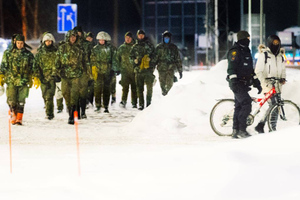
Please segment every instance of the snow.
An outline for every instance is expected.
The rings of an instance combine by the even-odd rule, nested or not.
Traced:
[[[5,95],[0,97],[0,193],[3,200],[49,200],[57,199],[72,200],[93,199],[120,200],[168,200],[196,199],[217,200],[241,200],[295,200],[300,198],[300,191],[298,187],[300,180],[300,166],[299,127],[288,127],[284,130],[257,135],[252,127],[247,128],[253,136],[246,139],[234,140],[228,137],[217,136],[211,129],[209,123],[209,113],[217,99],[233,97],[225,79],[227,62],[222,61],[210,70],[201,70],[185,72],[179,82],[175,83],[169,94],[163,98],[158,81],[154,88],[152,105],[142,111],[132,109],[128,103],[125,110],[116,105],[112,106],[109,114],[94,112],[92,108],[87,110],[88,120],[79,120],[79,162],[77,157],[76,134],[75,127],[67,124],[67,113],[55,114],[54,120],[46,121],[40,89],[31,88],[25,108],[24,126],[12,126],[12,173],[10,173],[10,159],[8,125],[8,108]],[[300,69],[287,69],[288,82],[284,86],[283,98],[292,100],[300,106],[299,83]],[[117,104],[121,101],[121,86],[117,85]],[[250,94],[258,97],[257,90],[253,89]]]

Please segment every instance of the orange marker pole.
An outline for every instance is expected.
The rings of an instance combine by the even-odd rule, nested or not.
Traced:
[[[8,114],[10,115],[8,116],[9,118],[8,122],[9,120],[9,142],[10,156],[10,173],[12,173],[12,149],[11,134],[11,114],[10,109]]]
[[[79,145],[79,141],[78,126],[78,112],[76,111],[74,111],[74,120],[76,132],[76,136],[77,150],[78,166],[78,172],[79,176],[81,175],[80,160],[80,156]]]

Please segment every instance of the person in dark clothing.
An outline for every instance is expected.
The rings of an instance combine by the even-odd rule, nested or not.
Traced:
[[[247,124],[247,118],[251,111],[251,105],[252,99],[248,93],[251,89],[250,86],[252,85],[258,89],[258,94],[260,94],[262,90],[259,79],[257,77],[254,72],[253,63],[250,48],[249,50],[250,36],[247,31],[239,31],[237,34],[238,41],[234,45],[228,52],[227,57],[228,61],[228,65],[227,74],[228,72],[227,80],[229,81],[229,85],[234,94],[235,104],[233,124],[233,129],[232,138],[245,138],[251,136],[246,130]]]

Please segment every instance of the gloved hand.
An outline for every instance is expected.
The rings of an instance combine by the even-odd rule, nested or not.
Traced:
[[[262,91],[262,87],[259,85],[260,86],[256,87],[258,89],[258,93],[259,95]]]
[[[40,80],[38,79],[40,78],[34,77],[33,81],[33,85],[37,90],[41,84]]]
[[[239,91],[239,83],[237,79],[238,78],[234,78],[230,80],[231,84],[230,83],[231,88],[230,86],[231,90],[235,93],[238,93]]]
[[[280,82],[283,86],[286,82],[286,79],[285,78],[281,78],[280,81]]]
[[[179,72],[179,78],[181,79],[183,76],[182,72]]]
[[[98,68],[96,66],[92,66],[92,75],[94,80],[96,81],[98,76]]]
[[[253,86],[258,89],[258,93],[259,95],[262,91],[261,83],[260,83],[259,79],[255,78],[257,79],[253,79]]]
[[[57,82],[61,82],[61,78],[58,76],[53,76],[54,81],[57,83]]]
[[[5,82],[4,79],[4,74],[0,74],[0,86],[3,86]]]

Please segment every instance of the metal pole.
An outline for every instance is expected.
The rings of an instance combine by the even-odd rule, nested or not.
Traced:
[[[208,31],[209,31],[208,16],[209,18],[208,11],[208,4],[210,0],[206,0],[206,12],[205,23],[206,33],[205,31],[206,41],[206,65],[209,65],[208,60],[208,44],[209,36]]]
[[[142,0],[142,28],[145,32],[146,31],[145,28],[145,0]]]
[[[67,4],[70,4],[71,2],[71,0],[65,0],[66,5]]]
[[[185,44],[185,38],[184,33],[185,35],[185,31],[184,28],[185,30],[184,19],[184,0],[180,1],[182,2],[182,8],[181,6],[182,10],[182,45],[184,48]]]
[[[1,31],[1,37],[5,37],[4,34],[4,25],[3,10],[3,2],[4,1],[0,0],[0,17]]]
[[[252,10],[251,6],[252,2],[251,0],[248,0],[248,7],[249,5],[248,12],[248,31],[250,35],[250,37],[252,37],[252,32],[251,34],[252,29],[251,18],[252,18],[251,14]],[[250,50],[252,50],[251,43],[251,38],[250,40],[250,45],[249,43]]]
[[[215,0],[215,10],[214,8],[215,16],[215,64],[217,64],[219,60],[219,49],[218,34],[219,36],[218,31],[218,0]]]
[[[195,35],[194,50],[194,61],[195,63],[193,64],[197,65],[198,63],[198,56],[197,49],[198,43],[197,45],[198,37],[198,14],[197,1],[195,0]]]
[[[241,0],[240,14],[241,24],[240,30],[244,30],[245,29],[244,22],[244,0]]]
[[[155,35],[156,43],[158,43],[158,7],[157,0],[155,0]]]
[[[263,0],[260,0],[260,44],[264,43],[263,42]]]

